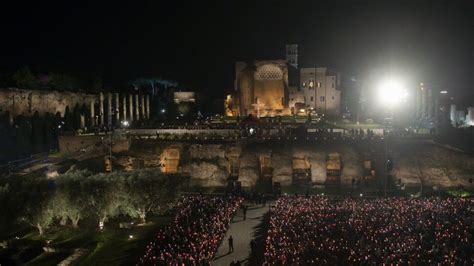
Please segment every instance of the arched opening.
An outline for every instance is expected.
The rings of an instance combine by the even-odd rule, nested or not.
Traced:
[[[160,159],[161,171],[164,173],[177,173],[179,169],[180,153],[180,152],[179,148],[175,147],[169,147],[164,150],[161,155]]]
[[[341,157],[339,153],[331,153],[327,155],[326,160],[326,174],[327,172],[326,184],[340,184],[341,168],[342,168]]]
[[[227,167],[228,179],[234,181],[238,180],[239,173],[240,167],[240,150],[236,147],[230,147],[226,152],[225,156],[227,160]]]
[[[260,183],[265,185],[269,185],[271,187],[273,180],[273,169],[271,153],[266,153],[264,154],[260,154],[259,156],[260,176]]]
[[[306,155],[298,155],[294,154],[292,160],[292,171],[293,183],[302,184],[306,184],[310,182],[311,182],[311,168],[310,157]]]

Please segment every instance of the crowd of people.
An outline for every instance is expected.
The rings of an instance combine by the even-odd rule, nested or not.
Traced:
[[[184,197],[179,201],[176,207],[176,214],[172,223],[165,229],[158,232],[156,238],[152,242],[147,245],[146,253],[140,260],[140,264],[145,265],[208,265],[214,256],[220,243],[224,237],[233,216],[239,208],[242,203],[243,199],[235,196],[216,197],[199,195]]]
[[[452,198],[445,199],[433,198],[418,199],[414,198],[394,198],[364,199],[315,197],[287,196],[279,199],[271,210],[271,218],[265,245],[265,265],[357,265],[361,264],[374,265],[404,265],[414,263],[424,265],[473,265],[473,249],[474,199]]]

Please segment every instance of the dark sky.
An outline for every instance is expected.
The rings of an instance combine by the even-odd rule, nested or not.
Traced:
[[[100,74],[109,86],[119,86],[136,77],[151,76],[172,78],[184,86],[216,96],[222,96],[233,84],[234,62],[240,60],[284,58],[284,44],[289,43],[299,43],[300,65],[329,66],[345,74],[364,78],[373,72],[398,72],[437,86],[457,90],[473,89],[474,63],[474,1],[434,1],[390,1],[386,0],[368,1],[303,1],[299,0],[277,1],[242,0],[238,1],[157,1],[83,1],[9,1],[1,4],[0,13],[1,31],[0,70],[9,71],[28,64],[33,70],[46,72],[55,71],[93,75]]]

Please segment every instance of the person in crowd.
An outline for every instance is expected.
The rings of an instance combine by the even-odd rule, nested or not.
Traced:
[[[464,198],[383,198],[375,199],[314,197],[286,196],[279,199],[271,210],[270,222],[265,244],[264,265],[413,265],[473,265],[473,247],[474,239],[471,226],[474,218],[474,199]]]
[[[255,255],[257,246],[257,244],[255,240],[256,239],[252,239],[250,243],[251,250],[251,254],[254,255]]]
[[[229,249],[228,253],[232,253],[234,250],[233,243],[233,239],[231,234],[228,239],[228,243]]]
[[[140,259],[138,264],[145,265],[208,265],[214,257],[219,245],[224,238],[232,218],[242,203],[243,199],[235,196],[217,197],[199,195],[181,198],[177,204],[174,219],[168,227],[158,232],[154,240],[147,245],[145,253]]]
[[[248,207],[247,205],[243,205],[243,216],[244,222],[246,220],[246,216]]]

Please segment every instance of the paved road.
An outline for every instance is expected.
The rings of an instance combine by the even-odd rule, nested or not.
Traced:
[[[254,206],[249,206],[247,213],[247,219],[243,221],[243,211],[240,209],[234,217],[231,225],[225,237],[218,250],[212,265],[219,265],[228,266],[234,260],[240,260],[243,266],[245,265],[249,258],[251,251],[249,245],[258,227],[262,221],[263,216],[267,213],[269,209],[268,205],[264,207],[260,205],[256,205]],[[228,253],[228,239],[230,235],[232,235],[234,244],[234,253]]]

